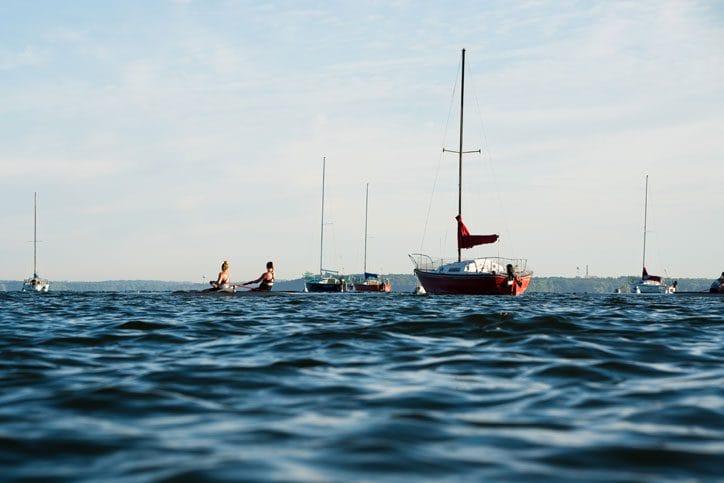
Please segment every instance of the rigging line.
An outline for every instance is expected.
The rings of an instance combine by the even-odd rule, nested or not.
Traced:
[[[429,202],[419,251],[422,252],[427,230],[436,187],[438,181],[441,164],[444,153],[445,152],[441,149],[439,156],[432,189]],[[454,103],[458,80],[458,72],[460,72],[461,64],[462,60],[460,60],[456,69],[456,74],[453,88],[451,95],[448,114],[441,144],[444,149],[444,147]]]
[[[332,243],[333,257],[334,270],[336,270],[339,275],[344,275],[344,265],[343,261],[344,259],[342,255],[340,255],[337,249],[337,243],[335,226],[333,223],[329,223],[331,226],[331,235]]]
[[[478,119],[483,147],[483,151],[480,157],[481,161],[485,161],[485,156],[487,153],[487,164],[493,184],[499,211],[502,216],[506,237],[505,243],[511,247],[511,255],[515,258],[516,250],[509,226],[508,218],[500,192],[498,188],[499,184],[497,178],[493,165],[493,158],[490,150],[485,132],[485,128],[482,117],[482,111],[480,107],[479,99],[475,88],[475,84],[471,83],[473,96],[478,114]],[[500,246],[503,243],[498,243],[498,254],[500,257]],[[468,72],[472,70],[472,66],[468,65]],[[473,73],[471,71],[471,77],[473,77]]]

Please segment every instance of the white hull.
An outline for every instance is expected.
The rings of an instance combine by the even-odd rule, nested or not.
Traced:
[[[49,285],[48,281],[42,279],[35,278],[29,279],[24,281],[23,286],[23,291],[31,291],[41,293],[47,293],[49,290]]]
[[[664,283],[659,282],[645,281],[641,281],[632,286],[632,293],[641,294],[665,294],[674,293],[677,291],[674,287]]]

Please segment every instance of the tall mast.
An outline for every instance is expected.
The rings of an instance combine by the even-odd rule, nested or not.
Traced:
[[[321,210],[320,240],[320,278],[323,274],[323,249],[324,227],[324,207],[325,185],[326,157],[323,157],[322,185]]]
[[[462,50],[461,88],[460,127],[459,140],[459,172],[458,195],[458,216],[461,216],[462,196],[462,167],[463,145],[463,121],[464,99],[464,88],[465,66],[465,49]],[[461,262],[461,249],[458,244],[457,255],[458,253],[458,262]]]
[[[646,175],[645,182],[645,200],[644,221],[643,244],[643,254],[642,267],[646,268],[645,267],[646,245],[647,220],[647,203],[648,181],[648,175]]]
[[[34,242],[33,240],[34,246],[34,255],[33,270],[33,274],[34,278],[37,278],[37,219],[37,191],[34,194]]]
[[[366,268],[367,252],[367,239],[368,217],[368,203],[369,183],[366,183],[365,211],[365,227],[364,234],[365,232],[364,245],[364,265],[363,270],[366,275],[366,271],[367,272]]]
[[[463,129],[464,93],[465,61],[465,49],[462,49],[461,78],[460,117],[459,147],[458,151],[450,150],[443,148],[443,152],[450,152],[457,153],[459,157],[459,168],[458,191],[458,219],[461,219],[462,205],[462,160],[463,154],[472,153],[480,153],[481,149],[467,151],[463,151]],[[458,248],[457,252],[458,256],[458,262],[461,262],[461,248],[458,243]]]

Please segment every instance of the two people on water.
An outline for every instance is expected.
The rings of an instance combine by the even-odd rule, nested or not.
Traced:
[[[250,290],[259,291],[269,291],[272,289],[274,281],[274,269],[273,262],[269,261],[266,265],[266,271],[257,279],[241,284],[241,286],[246,286],[254,283],[261,282],[259,286]],[[221,291],[235,290],[237,286],[230,283],[229,263],[225,259],[221,266],[221,271],[218,275],[217,280],[209,282],[213,288],[213,289]]]
[[[711,293],[724,293],[724,272],[722,272],[721,276],[711,284],[709,291]]]

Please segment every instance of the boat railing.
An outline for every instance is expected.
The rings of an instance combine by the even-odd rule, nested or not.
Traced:
[[[424,254],[415,253],[408,255],[416,269],[423,271],[438,271],[442,266],[457,262],[457,259],[433,258]],[[515,258],[491,257],[476,257],[473,259],[482,262],[482,266],[496,266],[505,267],[509,264],[513,265],[514,271],[519,274],[523,273],[527,273],[527,259]]]

